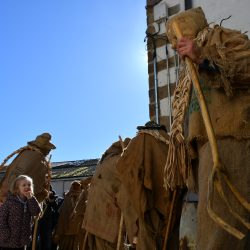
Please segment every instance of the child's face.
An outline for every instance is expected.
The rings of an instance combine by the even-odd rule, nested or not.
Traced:
[[[27,180],[20,180],[19,182],[18,189],[19,187],[19,192],[21,195],[25,195],[27,192],[31,191],[31,182]]]

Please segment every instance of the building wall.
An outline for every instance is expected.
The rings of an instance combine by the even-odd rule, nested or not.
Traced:
[[[170,101],[176,85],[176,80],[178,77],[178,60],[167,41],[165,26],[166,21],[175,14],[188,8],[201,6],[206,16],[209,23],[212,22],[219,23],[222,19],[232,15],[230,19],[223,22],[223,26],[240,30],[243,32],[248,31],[250,26],[250,15],[249,17],[250,4],[250,0],[242,0],[238,1],[234,0],[209,0],[161,0],[147,0],[147,41],[148,57],[149,109],[150,120],[157,120],[157,102],[158,104],[158,122],[166,126],[169,132],[171,120],[171,108]],[[168,53],[168,60],[166,53],[166,46]],[[157,82],[158,87],[154,88]]]
[[[242,32],[249,31],[250,27],[250,18],[249,14],[250,6],[250,1],[248,0],[208,0],[210,1],[204,0],[193,0],[193,6],[196,7],[201,6],[206,16],[209,23],[211,22],[220,23],[221,19],[226,18],[231,15],[233,16],[230,19],[223,22],[223,26],[233,29],[241,30]]]
[[[178,57],[176,53],[171,49],[171,45],[167,41],[165,25],[168,18],[180,11],[185,9],[185,2],[182,0],[164,0],[162,1],[147,1],[147,38],[148,60],[149,90],[149,107],[150,119],[156,121],[161,124],[166,126],[169,132],[171,120],[170,114],[171,116],[170,102],[175,88],[178,75],[177,73]],[[155,88],[157,84],[159,88]]]

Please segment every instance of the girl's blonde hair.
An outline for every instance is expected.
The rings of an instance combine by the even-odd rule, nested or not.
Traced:
[[[19,175],[12,183],[10,187],[10,192],[13,194],[18,194],[19,192],[19,185],[20,181],[21,181],[25,180],[30,182],[31,184],[31,190],[32,194],[33,192],[34,187],[32,178],[26,175]]]

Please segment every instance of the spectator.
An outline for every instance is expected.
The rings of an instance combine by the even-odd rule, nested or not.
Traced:
[[[55,191],[53,191],[51,186],[51,190],[49,195],[46,199],[44,205],[44,212],[42,217],[39,221],[38,231],[39,239],[39,249],[42,250],[56,250],[57,246],[52,240],[52,237],[53,231],[57,223],[59,216],[58,210],[61,204],[63,199],[57,195],[56,195]]]
[[[10,193],[7,198],[7,199],[0,208],[0,250],[15,249],[24,250],[24,247],[29,244],[32,235],[32,231],[31,224],[33,216],[36,216],[40,213],[41,209],[37,200],[33,194],[33,180],[29,176],[21,175],[16,178],[11,186]]]

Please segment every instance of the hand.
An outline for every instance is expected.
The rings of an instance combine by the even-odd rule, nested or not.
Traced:
[[[24,195],[27,199],[31,199],[33,196],[33,194],[31,190],[29,190],[25,192]]]
[[[194,62],[198,64],[200,64],[204,61],[203,60],[201,57],[201,51],[198,46],[197,46],[193,40],[183,37],[185,38],[181,38],[177,43],[177,50],[181,58],[184,59],[185,56],[187,56]]]

